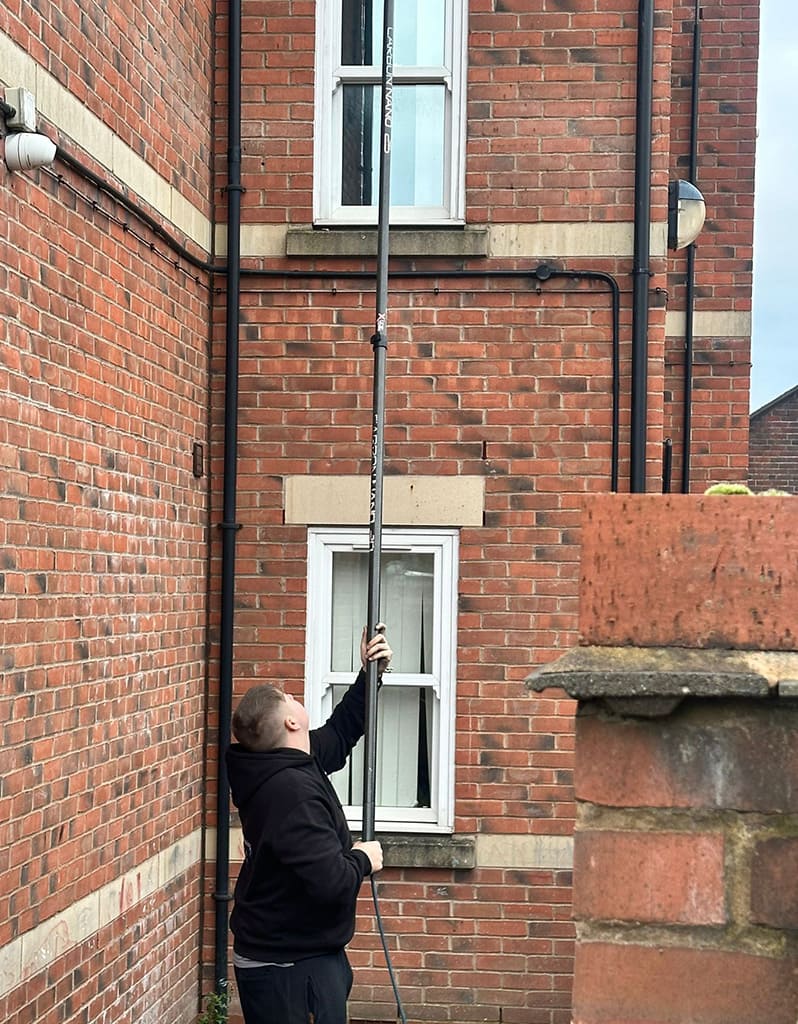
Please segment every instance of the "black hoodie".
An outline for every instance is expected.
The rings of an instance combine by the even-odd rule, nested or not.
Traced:
[[[243,830],[245,858],[235,888],[235,905],[230,919],[236,954],[263,962],[287,962],[340,950],[348,943],[354,933],[356,900],[363,878],[370,873],[370,862],[365,852],[352,849],[352,840],[341,805],[327,774],[340,769],[364,730],[365,675],[362,671],[324,726],[310,732],[311,754],[288,748],[255,753],[233,743],[226,754],[233,801],[238,806]]]

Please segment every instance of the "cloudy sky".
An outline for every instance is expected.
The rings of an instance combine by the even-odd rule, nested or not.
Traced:
[[[798,176],[798,0],[761,0],[761,27],[755,217],[754,273],[753,360],[751,387],[751,409],[755,410],[798,384],[798,262],[795,257],[798,239],[798,190],[795,183]]]

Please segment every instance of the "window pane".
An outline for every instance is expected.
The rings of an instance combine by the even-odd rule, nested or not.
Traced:
[[[396,5],[395,12],[395,64],[406,66],[438,66],[444,64],[444,30],[445,0],[407,0]],[[380,7],[380,0],[375,0],[376,4]]]
[[[421,674],[432,673],[434,554],[383,551],[381,559],[381,617],[386,624],[393,653],[392,667],[395,672]],[[361,634],[367,615],[368,571],[368,552],[333,552],[331,671],[356,672],[359,668],[359,651]]]
[[[393,652],[393,672],[386,676],[377,699],[378,724],[376,778],[377,819],[381,828],[408,831],[451,830],[453,823],[454,748],[457,598],[458,530],[431,528],[425,530],[388,528],[384,533],[381,563],[381,616],[386,623]],[[366,617],[369,561],[366,528],[343,527],[309,527],[308,532],[307,642],[306,700],[313,727],[323,724],[359,670],[361,631]],[[349,764],[334,776],[334,783],[351,819],[356,820],[362,803],[363,748],[357,747]]]
[[[379,120],[379,91],[371,86],[350,86],[343,88],[342,190],[342,205],[371,206],[376,199],[379,170],[379,157],[375,140],[378,133],[376,127]]]
[[[402,0],[394,9],[394,64],[404,66],[441,66],[444,62],[445,0]],[[372,66],[378,68],[382,67],[383,0],[342,0],[342,22],[341,63],[345,66]]]
[[[444,201],[444,140],[446,94],[444,85],[395,86],[391,170],[391,206],[442,206]],[[379,148],[381,133],[378,129],[380,115],[380,87],[350,84],[343,86],[342,205],[370,206],[376,204],[379,176]]]
[[[373,19],[373,0],[342,0],[342,15],[341,64],[345,66],[370,66],[381,62],[382,30],[381,3],[377,3],[380,9],[380,22],[375,35]]]
[[[430,687],[382,687],[378,700],[376,803],[381,807],[396,807],[407,808],[431,806],[430,765],[432,734],[432,713],[434,696]],[[363,743],[362,739],[354,749],[345,767],[330,777],[341,801],[345,805],[362,805],[363,763]],[[333,690],[333,700],[336,705],[346,691],[347,686],[335,686]]]
[[[395,88],[395,118],[393,130],[391,167],[391,205],[418,206],[443,206],[444,188],[444,135],[446,94],[444,85],[425,85]]]

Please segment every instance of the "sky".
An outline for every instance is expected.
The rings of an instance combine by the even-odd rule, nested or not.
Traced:
[[[758,137],[757,141],[754,240],[754,273],[751,410],[755,410],[798,384],[798,262],[795,258],[798,245],[798,111],[798,0],[761,0],[761,26],[758,98]]]

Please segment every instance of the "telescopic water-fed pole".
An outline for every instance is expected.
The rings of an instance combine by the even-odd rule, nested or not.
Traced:
[[[376,633],[380,620],[380,564],[382,556],[382,483],[383,437],[385,421],[385,361],[387,356],[388,274],[388,221],[390,213],[390,149],[393,120],[393,0],[384,0],[382,20],[382,116],[380,138],[380,177],[377,213],[377,312],[374,332],[371,341],[374,352],[374,392],[371,449],[371,496],[369,504],[369,590],[366,634],[369,639]],[[363,814],[363,839],[368,842],[374,839],[374,821],[377,798],[377,718],[378,662],[369,662],[366,675],[366,714],[364,727]],[[396,1002],[396,1014],[403,1024],[407,1024],[407,1019],[391,964],[377,896],[377,887],[372,873],[371,886],[375,917]]]
[[[387,338],[390,184],[393,106],[394,0],[384,0],[383,16],[382,89],[376,285],[376,308],[375,331],[371,339],[374,354],[369,545],[367,616],[367,639],[373,637],[380,620],[380,584],[382,541],[383,467]],[[362,837],[364,841],[373,841],[375,833],[377,729],[378,661],[370,661],[367,666],[364,732],[364,764]],[[404,1024],[407,1020],[394,973],[380,911],[375,879],[373,874],[370,879],[376,920],[396,1001],[398,1018]]]
[[[383,31],[382,104],[378,212],[375,331],[371,339],[374,354],[369,545],[367,637],[372,638],[380,621],[380,585],[382,530],[384,424],[385,412],[385,377],[386,373],[390,190],[390,176],[393,104],[394,0],[384,0]],[[364,743],[363,819],[362,834],[365,841],[373,840],[376,802],[376,763],[378,663],[372,660],[367,667]]]

